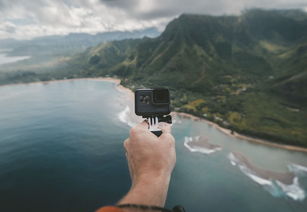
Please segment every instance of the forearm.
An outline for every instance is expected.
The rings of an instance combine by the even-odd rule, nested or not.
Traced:
[[[149,174],[141,177],[138,181],[134,183],[127,195],[118,203],[121,204],[134,204],[151,205],[163,207],[165,203],[167,195],[170,179],[170,174],[159,174],[158,176],[154,176]]]

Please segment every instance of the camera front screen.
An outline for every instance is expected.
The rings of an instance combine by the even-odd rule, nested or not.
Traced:
[[[170,100],[169,90],[167,89],[154,89],[153,92],[153,103],[156,104],[169,104]]]

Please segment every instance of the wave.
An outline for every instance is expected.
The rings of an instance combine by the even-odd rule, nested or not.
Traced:
[[[289,164],[288,167],[289,171],[296,174],[296,175],[301,176],[306,176],[307,174],[307,167],[305,167],[305,166],[292,163],[293,164]]]
[[[209,154],[213,153],[222,149],[219,145],[211,144],[208,141],[208,139],[201,139],[200,135],[195,137],[185,137],[184,146],[192,152],[197,152],[205,154]]]
[[[119,113],[118,116],[118,117],[121,122],[126,124],[131,127],[135,126],[137,123],[132,120],[131,115],[131,111],[129,106],[127,105],[124,109],[124,110]]]
[[[180,118],[177,114],[173,114],[172,117],[172,123],[175,124],[182,124],[182,120]]]
[[[301,201],[305,199],[306,195],[304,189],[300,186],[299,181],[299,177],[296,173],[303,173],[301,172],[307,173],[307,168],[296,164],[290,164],[288,167],[290,172],[286,173],[278,173],[258,168],[249,162],[247,158],[241,154],[237,153],[229,153],[228,157],[230,161],[233,166],[237,166],[243,173],[255,182],[260,185],[266,190],[271,193],[275,197],[287,197],[296,200]]]

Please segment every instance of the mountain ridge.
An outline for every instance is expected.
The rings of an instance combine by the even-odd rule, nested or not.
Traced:
[[[147,86],[165,86],[170,88],[174,94],[173,104],[175,110],[191,113],[216,122],[223,126],[238,132],[287,144],[306,146],[307,133],[306,132],[307,124],[305,120],[307,96],[306,89],[306,55],[307,20],[303,13],[296,19],[294,11],[274,11],[252,10],[238,16],[182,15],[168,24],[164,32],[158,38],[137,40],[125,53],[127,57],[121,57],[117,64],[108,69],[100,68],[99,64],[82,67],[90,70],[91,75],[108,75],[123,78],[123,84],[132,88]],[[124,43],[129,41],[117,41]]]
[[[172,93],[172,104],[175,111],[186,112],[215,122],[222,126],[243,134],[271,140],[280,143],[307,147],[307,44],[307,13],[294,10],[266,10],[255,9],[246,11],[239,16],[182,15],[170,22],[160,36],[153,38],[130,39],[100,44],[74,56],[66,65],[64,70],[50,73],[47,78],[65,78],[109,76],[122,79],[122,84],[132,89],[143,87],[168,87]]]

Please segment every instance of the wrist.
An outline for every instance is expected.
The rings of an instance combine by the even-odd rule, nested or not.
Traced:
[[[123,204],[138,204],[158,206],[162,207],[164,206],[167,194],[170,181],[170,175],[165,173],[154,173],[151,175],[150,173],[146,173],[146,174],[139,176],[139,178],[133,183],[129,193],[123,200],[118,203]]]
[[[134,184],[153,184],[151,185],[157,184],[162,185],[169,184],[171,175],[169,172],[160,170],[161,171],[147,171],[139,175],[135,180]]]

